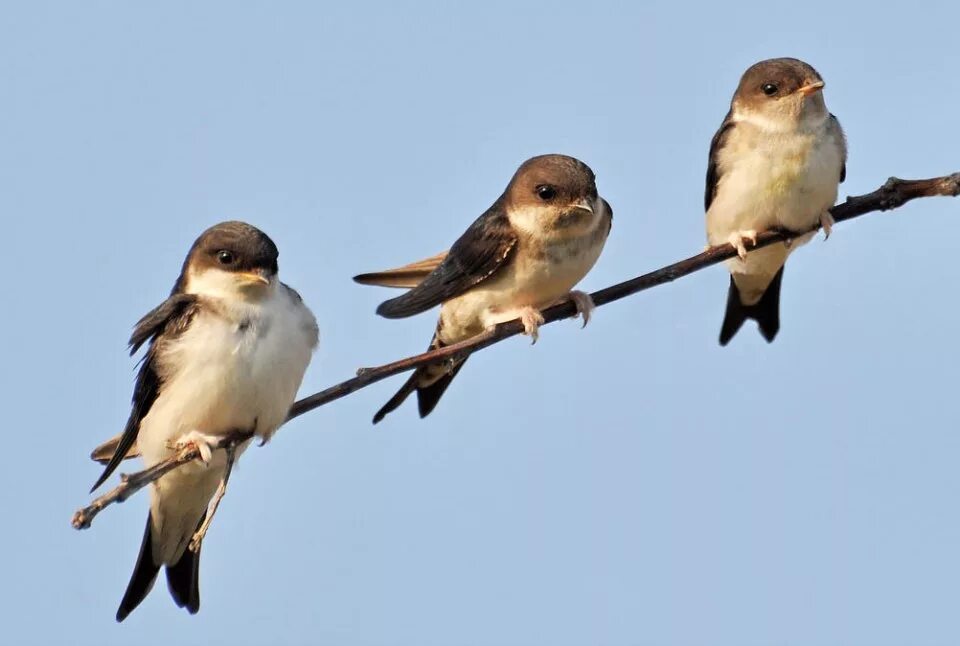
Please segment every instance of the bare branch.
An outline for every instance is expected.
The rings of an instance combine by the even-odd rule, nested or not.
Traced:
[[[373,368],[359,370],[357,376],[295,402],[288,416],[289,420],[386,378],[431,363],[455,357],[465,357],[479,350],[521,333],[524,328],[518,319],[499,324],[494,330],[463,342]],[[913,199],[923,197],[960,195],[960,172],[946,176],[921,180],[903,180],[892,177],[882,186],[872,193],[854,197],[848,197],[846,201],[833,207],[830,212],[837,223],[872,212],[894,209]],[[595,292],[591,295],[594,303],[598,307],[679,278],[736,256],[736,251],[729,243],[710,248],[699,254],[649,273]],[[754,248],[759,248],[818,230],[818,225],[808,230],[795,232],[770,231],[759,234]],[[566,301],[543,311],[544,324],[572,317],[577,313],[573,302]]]
[[[464,357],[522,332],[524,327],[518,319],[500,324],[489,331],[463,342],[372,368],[361,369],[356,376],[295,402],[291,408],[287,421],[391,376],[453,357]],[[960,172],[948,176],[919,180],[903,180],[893,177],[873,193],[852,197],[830,209],[834,220],[838,223],[872,212],[894,209],[913,199],[924,197],[960,195]],[[729,243],[709,248],[702,253],[646,274],[595,292],[591,295],[595,305],[599,307],[656,286],[665,284],[735,256],[737,252]],[[88,528],[98,512],[113,503],[124,501],[140,489],[174,469],[199,457],[196,447],[188,446],[174,456],[143,471],[123,476],[121,484],[74,514],[72,525],[78,529]],[[806,231],[771,231],[760,233],[753,250],[819,230],[818,225]],[[543,310],[544,324],[576,316],[576,307],[570,300]],[[218,441],[215,449],[234,446],[251,438],[253,433],[238,431]]]

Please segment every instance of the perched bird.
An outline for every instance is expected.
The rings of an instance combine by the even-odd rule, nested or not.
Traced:
[[[838,120],[827,110],[822,91],[825,83],[813,67],[795,58],[780,58],[758,62],[744,72],[723,123],[712,139],[706,176],[705,202],[707,239],[710,245],[729,243],[738,249],[739,258],[727,262],[731,276],[726,311],[718,341],[725,346],[748,318],[756,320],[762,335],[771,342],[779,331],[779,300],[784,264],[791,249],[810,240],[812,233],[787,244],[777,243],[748,253],[744,241],[756,242],[757,233],[774,228],[801,233],[820,223],[828,237],[833,223],[828,210],[835,202],[839,183],[846,179],[846,141]]]
[[[376,312],[387,318],[405,318],[442,304],[440,316],[430,348],[440,348],[474,337],[501,322],[521,317],[525,331],[535,342],[543,318],[539,310],[570,297],[587,324],[593,305],[590,295],[572,290],[597,261],[612,225],[611,206],[597,194],[594,172],[582,161],[563,155],[543,155],[528,160],[519,167],[503,194],[480,216],[454,244],[448,252],[397,269],[356,276],[359,283],[397,287],[413,287],[406,294],[382,303]],[[430,414],[466,359],[429,365],[417,369],[403,386],[374,416],[374,424],[399,406],[413,391],[417,392],[420,417]]]
[[[225,451],[212,452],[210,447],[230,432],[248,430],[266,442],[285,420],[319,338],[316,320],[296,292],[278,280],[278,251],[273,241],[256,227],[240,222],[225,222],[209,228],[193,244],[170,296],[138,322],[129,341],[132,355],[145,343],[149,345],[137,376],[130,415],[122,436],[94,489],[105,481],[136,442],[147,468],[171,456],[177,449],[192,443],[200,450],[204,463],[191,462],[168,473],[151,485],[151,504],[138,561],[115,618],[121,622],[147,596],[161,567],[166,567],[167,584],[176,604],[193,614],[199,610],[199,544],[194,552],[187,547],[206,515],[208,506],[228,468]]]

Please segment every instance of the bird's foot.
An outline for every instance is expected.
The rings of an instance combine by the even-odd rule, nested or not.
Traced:
[[[539,333],[538,334],[539,326],[543,324],[545,320],[540,311],[533,307],[528,306],[521,309],[519,313],[519,317],[524,327],[524,334],[532,337],[532,344],[535,344],[538,339]]]
[[[582,316],[583,321],[582,328],[586,326],[590,319],[595,306],[592,298],[590,294],[579,290],[572,290],[569,294],[569,298],[575,305],[577,312],[576,316]]]
[[[825,235],[824,238],[825,242],[830,237],[835,220],[829,211],[825,211],[820,214],[819,221]]]
[[[745,241],[749,241],[751,246],[755,246],[757,241],[757,230],[745,230],[737,231],[731,234],[728,239],[728,243],[735,248],[740,259],[745,260],[747,254],[747,250],[745,245]]]
[[[179,451],[190,446],[195,446],[199,452],[201,461],[207,466],[211,459],[213,450],[216,448],[221,438],[214,436],[205,434],[195,430],[184,434],[172,443],[172,448]]]

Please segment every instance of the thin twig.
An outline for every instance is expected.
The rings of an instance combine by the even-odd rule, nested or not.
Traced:
[[[225,471],[222,477],[202,523],[193,536],[189,545],[189,549],[194,552],[199,552],[200,547],[204,538],[210,527],[214,516],[226,492],[230,476],[234,465],[236,454],[237,444],[233,442],[227,444],[224,448],[226,455]]]
[[[493,329],[463,342],[406,358],[373,368],[360,369],[356,376],[295,402],[291,408],[287,421],[391,376],[428,364],[468,355],[523,332],[523,324],[518,319],[499,324]],[[903,180],[892,177],[873,193],[848,198],[830,210],[835,222],[839,223],[872,212],[894,209],[916,198],[960,195],[960,172],[948,176],[919,180]],[[709,248],[702,253],[643,275],[592,293],[593,303],[598,307],[679,278],[734,257],[737,252],[730,244],[724,244]],[[197,458],[200,452],[194,447],[187,447],[176,455],[143,471],[123,477],[121,484],[86,507],[76,512],[73,518],[73,526],[78,529],[88,528],[97,513],[114,502],[122,502],[138,490],[172,470]],[[819,224],[805,231],[770,231],[759,234],[755,245],[748,247],[754,249],[789,240],[819,230]],[[545,324],[577,315],[575,304],[569,300],[542,311]],[[214,448],[224,448],[231,443],[235,445],[252,438],[252,433],[239,431],[220,440]]]
[[[499,324],[493,330],[460,343],[420,354],[380,366],[359,371],[357,376],[295,402],[290,411],[287,421],[386,378],[421,366],[455,357],[465,357],[477,351],[523,332],[523,325],[518,319]],[[894,209],[913,199],[923,197],[960,195],[960,173],[922,180],[903,180],[892,177],[875,192],[850,198],[830,209],[834,221],[838,223],[872,212]],[[598,307],[665,283],[736,256],[736,251],[729,243],[710,248],[699,254],[649,273],[595,292],[591,294],[594,304]],[[819,224],[805,231],[792,232],[770,231],[758,235],[756,245],[748,248],[759,248],[814,232],[820,228]],[[542,311],[545,324],[572,317],[577,314],[575,305],[569,300]]]
[[[93,520],[100,511],[114,503],[122,503],[138,491],[171,471],[200,457],[200,452],[195,444],[188,444],[176,454],[144,470],[131,474],[121,474],[121,482],[118,486],[97,498],[89,505],[75,512],[72,518],[72,526],[76,529],[85,529],[90,527]],[[229,446],[236,446],[254,437],[252,431],[235,431],[222,437],[211,449],[215,450]]]

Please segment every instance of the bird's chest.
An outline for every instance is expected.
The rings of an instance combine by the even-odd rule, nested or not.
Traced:
[[[502,319],[502,314],[508,314],[505,320],[514,317],[510,314],[526,306],[541,309],[565,297],[588,272],[599,257],[606,235],[598,227],[597,231],[575,239],[550,242],[522,240],[509,264],[492,277],[460,296],[445,303],[441,311],[441,335],[444,343],[453,343],[479,333],[493,321]]]
[[[235,311],[226,316],[209,316],[197,323],[189,336],[184,334],[182,352],[191,354],[194,358],[191,362],[193,370],[198,372],[208,369],[222,381],[235,385],[240,390],[250,390],[274,360],[270,357],[278,348],[277,338],[278,334],[277,323],[272,316],[251,309],[250,311]]]
[[[715,215],[730,222],[734,229],[762,229],[779,226],[797,230],[809,227],[819,219],[820,214],[835,202],[842,162],[840,149],[827,136],[814,134],[765,135],[749,133],[731,139],[720,161],[723,173],[716,201]]]
[[[761,190],[769,194],[773,199],[784,200],[810,200],[829,203],[822,208],[832,205],[834,198],[826,196],[836,194],[840,164],[838,155],[831,153],[831,147],[824,145],[824,139],[811,136],[788,137],[759,149],[761,158],[756,165],[764,170],[760,171],[763,185]]]
[[[740,151],[732,151],[732,174],[742,181],[753,176],[758,193],[772,200],[790,199],[794,196],[809,193],[817,187],[819,176],[818,169],[824,165],[819,158],[822,154],[822,149],[811,136],[788,136],[790,137],[744,138]]]
[[[589,271],[598,258],[603,243],[588,237],[569,240],[552,241],[547,243],[535,242],[528,242],[519,250],[513,268],[513,278],[511,282],[517,297],[534,302],[528,303],[535,306],[543,306],[566,295]]]
[[[254,429],[260,434],[272,432],[284,419],[309,359],[310,348],[301,341],[303,334],[294,318],[279,307],[234,307],[228,311],[207,314],[198,318],[169,351],[164,361],[177,368],[175,377],[165,384],[169,401],[179,401],[182,408],[181,424],[210,432],[223,432],[237,428]]]

